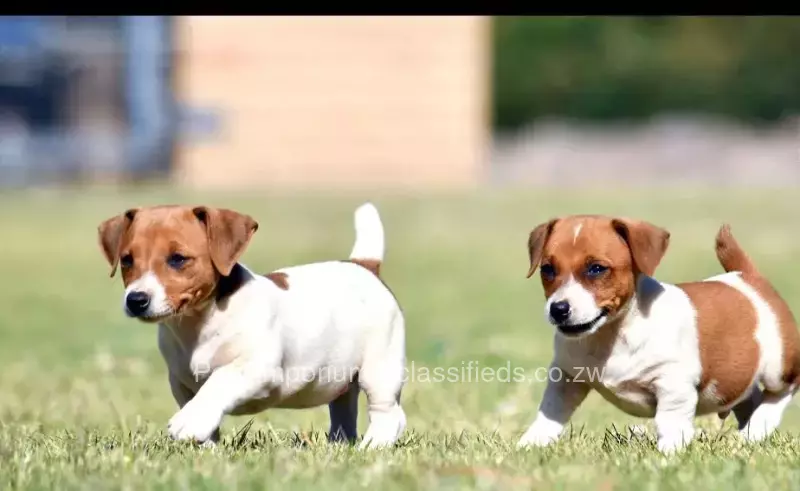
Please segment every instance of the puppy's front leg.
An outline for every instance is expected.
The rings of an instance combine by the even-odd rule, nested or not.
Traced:
[[[559,438],[565,426],[575,411],[585,399],[590,390],[590,386],[585,383],[567,377],[560,370],[558,379],[550,377],[537,415],[533,423],[518,442],[518,447],[535,446],[546,446],[555,441]]]
[[[224,415],[229,413],[243,403],[254,398],[266,398],[273,387],[280,383],[280,369],[267,369],[261,364],[246,364],[235,362],[216,369],[205,382],[195,396],[172,417],[168,424],[168,431],[173,438],[180,440],[194,440],[202,443],[210,440],[217,432]]]
[[[674,380],[665,380],[656,382],[656,391],[657,403],[655,421],[658,437],[658,449],[666,455],[682,449],[691,442],[694,437],[694,420],[698,398],[695,386],[690,383]]]
[[[173,397],[181,410],[195,395],[193,391],[180,382],[176,376],[171,373],[169,375],[169,384]],[[215,444],[219,442],[220,438],[219,428],[212,433],[212,434],[208,441],[211,444]]]

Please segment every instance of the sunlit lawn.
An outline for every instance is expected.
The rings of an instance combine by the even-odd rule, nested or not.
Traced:
[[[522,488],[527,489],[796,489],[800,484],[800,409],[791,405],[777,436],[763,445],[745,446],[731,432],[731,422],[721,431],[715,417],[697,421],[707,432],[684,454],[667,460],[656,451],[651,423],[627,417],[593,394],[575,416],[571,436],[552,449],[518,452],[513,445],[535,415],[544,384],[482,380],[474,370],[469,380],[438,382],[418,377],[422,367],[520,368],[530,373],[547,365],[551,351],[551,329],[543,322],[541,288],[536,280],[527,280],[526,237],[533,226],[555,215],[589,212],[635,216],[664,226],[672,232],[671,247],[656,276],[674,282],[720,272],[713,250],[713,237],[723,220],[731,223],[736,236],[797,312],[800,307],[800,281],[797,267],[800,208],[794,192],[557,191],[498,191],[467,195],[302,195],[181,193],[171,190],[109,191],[97,190],[0,194],[0,358],[0,488],[175,488],[402,489]],[[156,349],[154,327],[127,320],[121,312],[121,279],[112,277],[97,245],[96,226],[102,220],[131,206],[178,202],[224,206],[252,214],[261,225],[243,261],[262,273],[291,264],[346,257],[353,241],[352,210],[365,199],[374,200],[382,214],[388,240],[384,277],[403,305],[407,317],[408,357],[417,375],[402,394],[410,428],[396,449],[370,453],[326,444],[327,409],[265,412],[254,418],[229,418],[223,423],[224,444],[212,451],[171,442],[164,435],[165,424],[176,409],[168,388],[165,369]],[[629,424],[646,424],[646,436],[632,436]],[[360,432],[366,428],[366,412],[361,410]]]

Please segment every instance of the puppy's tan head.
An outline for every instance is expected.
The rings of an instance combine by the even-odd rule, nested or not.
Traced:
[[[164,320],[174,315],[189,313],[204,306],[215,292],[220,278],[229,275],[258,227],[257,222],[250,217],[230,210],[207,207],[159,206],[132,209],[102,222],[98,227],[99,239],[102,250],[111,267],[112,278],[119,266],[125,287],[124,308],[127,315],[149,322]]]
[[[579,337],[595,333],[604,323],[614,319],[632,297],[636,287],[636,279],[639,274],[652,276],[668,248],[670,234],[665,230],[646,222],[628,219],[589,215],[581,215],[554,219],[539,225],[530,234],[528,245],[530,260],[529,279],[539,269],[546,298],[545,313],[547,320],[566,336]]]

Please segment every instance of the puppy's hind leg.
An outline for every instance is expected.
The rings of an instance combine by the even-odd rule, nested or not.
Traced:
[[[341,395],[329,404],[329,410],[331,423],[328,438],[332,442],[346,442],[353,443],[357,437],[358,400],[360,391],[358,380],[358,374],[350,384],[348,390]]]
[[[405,380],[405,353],[404,322],[402,314],[398,312],[393,320],[388,340],[377,336],[367,349],[359,376],[359,384],[366,394],[368,402],[369,426],[359,448],[378,448],[394,445],[406,427],[406,416],[400,404],[400,396]]]
[[[754,412],[763,400],[763,394],[758,386],[756,386],[748,397],[736,404],[729,412],[733,412],[736,418],[738,429],[741,430],[745,428],[749,422]]]
[[[798,390],[797,386],[786,387],[782,392],[770,392],[764,391],[762,400],[754,409],[745,425],[740,425],[740,435],[750,442],[761,441],[773,433],[780,423],[784,412],[790,403],[792,398]]]

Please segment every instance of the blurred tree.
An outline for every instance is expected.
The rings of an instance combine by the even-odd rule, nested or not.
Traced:
[[[499,129],[513,129],[546,115],[588,120],[641,119],[666,111],[711,113],[756,123],[769,123],[800,111],[800,19],[788,17],[497,17],[494,21],[494,84],[495,126]]]

